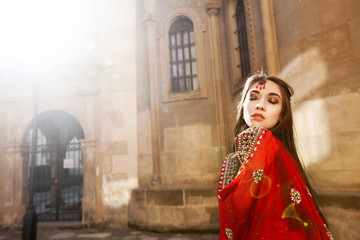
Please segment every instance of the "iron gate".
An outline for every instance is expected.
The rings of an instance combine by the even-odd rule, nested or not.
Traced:
[[[83,190],[83,173],[82,154],[79,141],[75,138],[69,144],[65,145],[56,144],[56,145],[37,145],[34,178],[34,193],[33,197],[34,207],[38,217],[38,221],[64,221],[81,220],[82,214],[81,215]]]

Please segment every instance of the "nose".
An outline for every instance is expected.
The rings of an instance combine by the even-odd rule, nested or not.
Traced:
[[[266,111],[265,110],[265,103],[264,105],[263,101],[258,101],[256,105],[255,104],[255,109],[258,110]]]

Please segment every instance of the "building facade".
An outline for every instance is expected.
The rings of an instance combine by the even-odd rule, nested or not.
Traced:
[[[216,191],[222,161],[226,154],[232,151],[233,128],[242,85],[249,74],[262,69],[287,81],[296,90],[292,102],[297,142],[301,158],[313,180],[313,186],[324,201],[324,207],[334,235],[340,239],[357,239],[360,235],[358,228],[360,216],[359,201],[360,184],[359,171],[360,117],[356,107],[360,101],[359,84],[355,73],[360,65],[360,6],[357,0],[338,1],[322,0],[136,0],[138,1],[107,2],[95,7],[97,14],[95,32],[89,37],[81,59],[70,59],[61,71],[43,74],[39,90],[39,124],[38,145],[55,145],[64,150],[54,154],[41,152],[34,178],[49,182],[47,186],[38,187],[39,207],[58,221],[66,214],[76,217],[76,208],[84,224],[102,223],[114,226],[128,224],[139,228],[159,231],[180,230],[217,230],[219,226]],[[12,71],[9,67],[2,71],[0,104],[1,144],[0,164],[5,174],[0,175],[0,219],[2,226],[22,222],[28,196],[29,148],[32,125],[32,83],[24,80],[29,77],[23,71]],[[67,180],[81,185],[77,188],[66,185]]]
[[[360,7],[358,1],[347,1],[343,3],[336,1],[241,0],[167,1],[137,1],[137,51],[138,135],[139,147],[138,157],[139,171],[139,187],[133,193],[129,208],[129,223],[135,226],[159,230],[196,229],[218,229],[215,192],[221,161],[231,149],[233,138],[233,129],[241,87],[249,73],[263,69],[284,79],[296,89],[292,101],[297,143],[301,157],[312,179],[313,184],[322,199],[335,235],[342,239],[356,239],[359,234],[355,228],[359,218],[359,207],[355,203],[359,198],[359,154],[356,147],[359,143],[359,114],[353,110],[360,99],[358,86],[354,72],[359,66],[358,28]]]
[[[1,167],[5,173],[1,175],[0,213],[1,225],[21,223],[28,201],[30,148],[33,117],[33,86],[38,83],[38,133],[34,180],[34,205],[39,217],[39,221],[61,221],[80,220],[86,224],[97,223],[120,225],[127,225],[127,205],[130,198],[131,189],[137,187],[137,135],[136,76],[135,21],[128,21],[135,18],[135,3],[131,1],[125,3],[114,1],[108,1],[103,4],[97,1],[80,2],[74,3],[70,9],[66,1],[54,3],[56,8],[36,2],[29,5],[27,10],[40,19],[47,19],[47,22],[39,22],[38,26],[46,29],[36,28],[23,22],[17,26],[11,25],[16,19],[6,21],[13,27],[17,27],[24,32],[30,27],[32,33],[46,34],[41,36],[57,43],[56,47],[62,51],[51,56],[40,62],[40,66],[34,65],[34,59],[26,59],[32,54],[24,51],[19,55],[22,45],[11,45],[15,40],[9,31],[7,45],[2,50],[6,52],[1,61],[1,111]],[[59,27],[51,15],[65,14],[72,22],[67,25],[64,19]],[[30,40],[24,38],[21,43],[33,47]],[[67,29],[60,31],[62,25],[66,25]],[[18,10],[16,6],[9,6],[14,10]],[[41,56],[41,47],[37,50]],[[36,67],[37,72],[32,71]]]

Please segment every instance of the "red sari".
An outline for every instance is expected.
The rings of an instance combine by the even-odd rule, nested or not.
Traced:
[[[272,135],[271,131],[256,127],[251,127],[237,136],[237,152],[228,155],[223,162],[218,191],[220,218],[220,232],[219,239],[297,239],[332,239],[331,235],[320,216],[315,206],[310,193],[301,175],[297,163],[285,148],[281,142]]]

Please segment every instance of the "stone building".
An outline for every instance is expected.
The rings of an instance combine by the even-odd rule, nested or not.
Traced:
[[[121,225],[127,224],[127,208],[131,190],[137,186],[137,146],[136,67],[135,2],[107,1],[103,3],[96,1],[82,1],[72,2],[69,8],[69,1],[55,1],[51,4],[35,0],[20,9],[13,3],[6,6],[11,15],[5,15],[1,21],[7,34],[3,39],[6,45],[2,46],[0,78],[0,118],[1,126],[0,143],[1,147],[0,162],[3,172],[0,177],[0,224],[7,225],[21,222],[28,200],[30,146],[33,115],[33,85],[38,82],[38,146],[35,165],[34,204],[40,221],[63,221],[82,220],[85,224],[98,223]],[[11,30],[19,28],[23,35]],[[17,11],[24,15],[17,16]],[[28,19],[28,23],[24,23],[24,19]]]
[[[356,0],[337,1],[326,0],[138,0],[134,1],[111,1],[93,4],[95,27],[86,39],[85,51],[78,50],[78,58],[67,58],[60,71],[49,71],[42,75],[43,82],[39,90],[39,144],[48,145],[55,142],[63,150],[55,154],[41,155],[35,178],[55,182],[38,188],[39,208],[59,220],[67,214],[82,219],[84,224],[105,223],[113,226],[127,224],[141,228],[161,231],[176,230],[217,230],[219,226],[216,192],[221,160],[231,149],[233,137],[232,131],[242,83],[248,74],[263,68],[271,74],[280,76],[296,89],[292,100],[297,142],[301,157],[313,180],[314,187],[324,201],[325,210],[335,236],[339,239],[358,239],[360,218],[359,202],[360,182],[359,174],[360,116],[356,109],[360,101],[360,87],[355,74],[360,65],[360,2]],[[2,127],[0,137],[0,166],[4,172],[0,178],[0,223],[4,225],[21,222],[27,202],[29,150],[32,116],[31,84],[23,79],[28,77],[25,71],[14,70],[11,65],[1,70],[0,123]],[[77,191],[65,184],[70,178],[80,186]],[[76,144],[77,158],[70,154],[69,147]],[[82,168],[74,174],[77,165]]]
[[[335,235],[342,239],[357,239],[360,235],[356,227],[359,223],[359,158],[359,133],[360,127],[359,114],[355,109],[360,101],[359,86],[355,72],[360,67],[359,46],[360,1],[284,0],[232,0],[166,1],[137,1],[137,37],[138,149],[139,189],[134,190],[129,208],[129,223],[146,228],[161,230],[188,229],[217,229],[217,200],[214,196],[219,174],[220,162],[231,149],[237,102],[240,98],[240,87],[247,75],[262,68],[285,79],[295,88],[295,95],[292,100],[297,135],[296,139],[303,161],[313,179],[314,186],[323,199]]]

